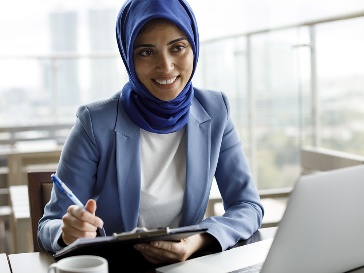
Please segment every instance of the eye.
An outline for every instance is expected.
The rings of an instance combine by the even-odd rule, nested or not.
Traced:
[[[137,50],[136,55],[143,57],[147,57],[150,56],[154,54],[153,50],[149,49],[142,49],[138,51]]]
[[[172,52],[179,52],[185,49],[187,46],[183,44],[175,44],[177,45],[173,45],[171,49]]]

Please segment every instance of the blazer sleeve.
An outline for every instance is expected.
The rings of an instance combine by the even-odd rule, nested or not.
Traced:
[[[78,109],[77,115],[77,119],[67,139],[63,148],[57,170],[57,174],[63,181],[67,181],[67,185],[74,193],[78,197],[82,203],[86,203],[88,199],[93,197],[93,191],[95,184],[95,175],[97,167],[98,150],[92,135],[89,115],[86,107],[83,106]],[[62,216],[66,213],[69,206],[74,204],[65,194],[61,193],[57,187],[53,187],[50,200],[45,207],[43,216],[38,223],[38,241],[41,248],[48,252],[54,253],[63,248],[58,241],[62,233]]]
[[[225,105],[227,113],[226,120],[221,139],[221,145],[218,153],[218,159],[215,172],[215,177],[222,199],[225,212],[222,216],[214,216],[204,219],[200,224],[200,226],[208,228],[208,232],[216,238],[220,244],[222,251],[234,245],[240,240],[249,238],[256,230],[260,228],[264,214],[264,210],[251,172],[246,157],[242,148],[242,142],[234,125],[231,119],[229,111],[229,106],[226,95],[222,95]]]

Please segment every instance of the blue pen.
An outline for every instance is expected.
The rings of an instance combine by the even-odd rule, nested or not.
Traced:
[[[85,209],[85,207],[82,203],[72,192],[55,174],[52,174],[51,177],[54,184],[58,187],[60,191],[67,195],[73,202],[73,203],[82,208]],[[107,236],[103,227],[102,228],[98,227],[98,230],[101,236]]]

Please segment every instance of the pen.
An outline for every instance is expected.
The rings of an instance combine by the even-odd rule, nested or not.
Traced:
[[[58,187],[60,191],[67,195],[72,201],[75,204],[81,208],[86,209],[84,205],[82,203],[73,193],[65,184],[65,183],[60,180],[55,174],[52,174],[51,177],[54,184]],[[99,232],[101,236],[107,236],[103,227],[102,228],[98,227],[98,232]]]

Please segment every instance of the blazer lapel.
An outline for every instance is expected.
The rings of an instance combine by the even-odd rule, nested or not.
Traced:
[[[210,161],[211,141],[211,118],[195,97],[191,105],[189,121],[187,127],[187,156],[186,190],[184,198],[183,213],[181,221],[181,225],[188,225],[196,223],[204,213],[202,206],[203,201],[210,192],[206,181],[209,180]],[[140,130],[128,117],[124,110],[122,105],[119,105],[119,113],[115,127],[116,139],[116,153],[117,177],[121,215],[123,226],[126,231],[133,229],[137,225],[138,219],[141,185],[140,162]]]
[[[183,213],[181,221],[182,226],[196,223],[204,212],[201,211],[202,207],[202,204],[206,194],[209,194],[209,190],[206,182],[209,178],[211,142],[211,119],[196,98],[194,98],[191,107],[189,121],[187,127],[187,163],[186,186],[186,190],[184,198]]]
[[[128,231],[136,227],[138,220],[140,197],[141,182],[140,169],[140,130],[128,117],[124,110],[123,106],[119,105],[119,113],[115,127],[116,139],[116,161],[117,177],[121,215],[123,226],[125,231]],[[121,104],[121,100],[118,102]]]

